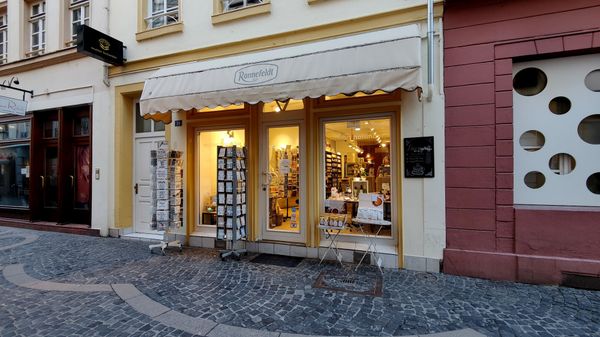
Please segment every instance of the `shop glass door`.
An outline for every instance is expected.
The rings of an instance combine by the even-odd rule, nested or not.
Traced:
[[[267,137],[262,150],[262,172],[263,177],[261,193],[265,211],[262,218],[263,227],[262,234],[263,239],[281,241],[304,242],[304,236],[303,219],[305,215],[303,205],[303,171],[304,167],[302,145],[300,141],[301,137],[301,125],[289,125],[287,126],[266,126],[263,134]]]

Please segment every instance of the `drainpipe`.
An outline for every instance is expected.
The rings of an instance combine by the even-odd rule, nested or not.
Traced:
[[[428,35],[427,33],[428,41],[428,73],[427,82],[428,86],[427,95],[427,101],[431,103],[434,85],[434,29],[433,6],[433,0],[428,0],[427,7],[427,13]]]
[[[104,8],[106,11],[106,34],[110,36],[110,0],[106,0],[106,7]],[[105,63],[103,66],[104,70],[103,82],[106,87],[110,87],[109,72],[109,68],[108,64]]]

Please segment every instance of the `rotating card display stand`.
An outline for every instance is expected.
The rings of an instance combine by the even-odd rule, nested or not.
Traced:
[[[234,146],[217,146],[217,240],[225,240],[226,244],[226,249],[220,252],[221,259],[225,260],[228,256],[238,260],[248,252],[244,249],[238,249],[237,246],[238,241],[247,237],[246,214],[247,210],[246,197],[246,148]]]
[[[163,240],[158,244],[149,245],[151,254],[155,248],[160,248],[162,255],[165,255],[165,249],[171,247],[178,248],[181,253],[182,245],[180,241],[176,239],[176,234],[172,231],[183,226],[183,160],[181,151],[169,151],[167,142],[161,142],[156,150],[151,150],[152,194],[152,229],[164,231]]]

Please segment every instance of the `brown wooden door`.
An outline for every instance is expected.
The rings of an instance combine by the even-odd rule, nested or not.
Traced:
[[[91,214],[91,119],[89,106],[83,106],[56,110],[35,112],[32,125],[32,194],[31,199],[32,219],[39,220],[66,223],[90,224]]]

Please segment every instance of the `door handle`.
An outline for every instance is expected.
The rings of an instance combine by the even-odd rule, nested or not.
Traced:
[[[43,190],[45,187],[45,178],[44,176],[40,176],[41,180],[41,186]]]
[[[134,186],[134,190],[136,195],[138,194],[138,184],[137,182]]]
[[[72,175],[69,176],[70,180],[70,184],[72,190],[74,187],[74,176]]]

